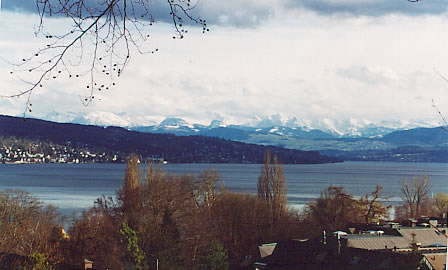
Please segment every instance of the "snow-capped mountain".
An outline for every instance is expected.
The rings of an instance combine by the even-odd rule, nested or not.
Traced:
[[[188,123],[184,120],[180,118],[166,118],[157,126],[158,128],[169,129],[180,129],[185,128],[194,129],[194,125]]]
[[[434,127],[438,126],[438,123],[434,122],[429,123],[411,120],[393,121],[385,121],[373,122],[368,120],[360,119],[332,120],[333,119],[323,119],[319,121],[310,121],[307,126],[312,129],[317,129],[330,134],[336,137],[347,138],[357,138],[361,137],[372,138],[381,137],[395,131],[404,130],[420,127]]]
[[[128,126],[129,122],[117,115],[113,113],[109,112],[91,112],[86,114],[69,112],[64,113],[52,111],[40,119],[62,123],[71,123],[88,125],[107,126]]]
[[[286,126],[272,126],[267,128],[257,128],[254,130],[254,134],[261,135],[271,135],[284,136],[301,139],[325,139],[336,138],[332,135],[319,130],[315,130],[305,129],[298,127],[291,128]]]
[[[226,127],[227,125],[223,122],[225,121],[219,120],[212,120],[209,126],[207,127],[211,129],[213,128]]]
[[[119,113],[105,112],[97,111],[84,113],[64,112],[57,112],[53,111],[39,118],[45,120],[57,122],[62,123],[71,123],[91,125],[104,126],[118,126],[122,127],[137,126],[148,126],[155,125],[164,117],[144,116],[136,116],[126,113]]]
[[[285,118],[277,114],[269,117],[255,117],[246,124],[235,125],[229,124],[222,118],[218,120],[212,120],[209,125],[190,123],[183,119],[174,117],[165,118],[158,116],[137,116],[126,113],[98,112],[79,113],[65,112],[67,113],[52,112],[40,118],[46,120],[58,122],[65,122],[103,126],[119,126],[138,131],[158,133],[172,133],[178,135],[209,135],[214,136],[218,134],[226,134],[224,138],[231,139],[234,132],[240,138],[242,135],[241,131],[245,131],[244,136],[249,136],[249,134],[258,134],[282,136],[286,136],[298,138],[328,138],[332,137],[343,138],[357,138],[361,137],[372,138],[382,137],[394,131],[405,130],[420,127],[434,127],[439,125],[436,121],[430,123],[411,120],[385,121],[375,122],[363,119],[354,119],[336,120],[327,118],[316,120],[299,119],[295,117]],[[219,131],[209,132],[214,129],[220,129]]]
[[[130,123],[121,117],[113,113],[107,112],[93,112],[95,113],[90,113],[86,115],[80,115],[75,118],[71,121],[72,123],[83,124],[93,125],[100,126],[128,126],[131,124]]]

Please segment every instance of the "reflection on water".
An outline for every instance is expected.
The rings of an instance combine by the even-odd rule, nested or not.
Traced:
[[[443,192],[448,193],[448,164],[434,163],[392,163],[370,162],[345,162],[347,163],[310,165],[285,165],[289,205],[295,209],[301,209],[305,204],[319,196],[321,191],[331,185],[342,186],[350,193],[356,197],[362,196],[373,191],[376,185],[383,185],[386,195],[391,196],[388,203],[395,204],[400,203],[400,180],[417,175],[428,175],[432,181],[432,193]],[[93,205],[94,200],[102,195],[113,196],[121,184],[124,177],[125,164],[26,164],[14,165],[0,164],[0,189],[20,189],[30,192],[45,202],[57,206],[63,214],[71,216],[72,211],[79,212]],[[255,194],[257,190],[257,181],[261,165],[247,164],[167,164],[162,167],[167,172],[177,174],[197,174],[206,169],[217,169],[221,174],[225,188],[232,191],[245,192]]]

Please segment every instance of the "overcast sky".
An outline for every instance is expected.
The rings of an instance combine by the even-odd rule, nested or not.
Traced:
[[[383,121],[414,121],[436,123],[440,120],[432,106],[432,100],[444,112],[448,113],[448,84],[437,73],[448,75],[448,2],[431,0],[412,3],[402,0],[201,0],[194,13],[210,22],[210,33],[202,34],[202,29],[191,26],[185,40],[172,40],[173,30],[167,19],[167,11],[162,4],[153,8],[157,24],[152,28],[149,47],[160,49],[156,54],[140,55],[133,50],[129,65],[117,82],[117,86],[104,93],[96,94],[96,101],[85,107],[79,99],[87,93],[85,89],[67,79],[48,81],[32,95],[33,111],[29,116],[42,117],[53,113],[98,114],[113,113],[130,121],[144,124],[151,120],[159,121],[165,117],[179,117],[191,122],[208,123],[214,119],[223,119],[230,123],[246,123],[267,118],[286,120],[295,117],[301,122],[314,123],[325,121],[348,121],[365,123]],[[34,30],[39,21],[34,11],[34,0],[3,0],[0,21],[0,94],[23,90],[23,83],[10,74],[11,66],[5,60],[16,62],[31,55],[45,41],[34,36]],[[2,99],[0,101],[0,114],[18,115],[24,112],[25,99]],[[71,26],[65,18],[57,18],[47,22],[46,31],[60,31]]]

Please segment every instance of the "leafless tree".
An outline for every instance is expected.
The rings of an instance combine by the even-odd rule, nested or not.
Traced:
[[[359,202],[364,220],[364,222],[368,223],[372,222],[376,222],[380,219],[388,216],[388,211],[392,206],[386,206],[379,200],[391,198],[383,195],[384,188],[380,185],[376,185],[375,190],[371,194],[367,194],[360,198]]]
[[[196,204],[200,207],[206,208],[210,216],[210,210],[216,200],[218,193],[217,186],[220,181],[220,173],[216,170],[209,169],[200,173],[200,174],[197,180],[197,184],[195,197]]]
[[[44,36],[48,41],[45,46],[37,50],[28,57],[24,57],[19,63],[12,63],[15,69],[10,72],[27,85],[25,89],[10,93],[0,92],[0,97],[26,97],[25,108],[25,113],[32,111],[31,97],[34,92],[48,81],[62,77],[82,80],[88,92],[81,100],[87,106],[95,97],[95,92],[107,90],[115,85],[115,81],[123,72],[129,61],[133,49],[142,54],[158,52],[157,48],[148,48],[144,45],[150,39],[149,28],[157,21],[153,15],[154,1],[146,0],[36,0],[36,6],[40,21],[36,30],[36,35]],[[182,39],[188,31],[184,26],[190,24],[196,24],[202,27],[203,32],[209,31],[206,21],[193,15],[193,11],[199,0],[167,0],[165,10],[171,21],[174,31],[173,39]],[[72,21],[72,26],[65,33],[57,34],[47,32],[44,26],[49,17],[65,17]]]
[[[435,110],[439,117],[440,121],[439,123],[442,129],[446,131],[448,131],[448,124],[444,115],[436,104],[434,100],[432,100],[432,106],[434,110]],[[436,69],[434,68],[435,73],[443,80],[447,83],[448,83],[448,78],[442,74]]]
[[[348,223],[355,222],[361,222],[364,217],[360,214],[359,207],[360,202],[352,197],[353,196],[345,191],[343,187],[329,186],[328,188],[322,191],[320,197],[315,200],[310,202],[306,207],[304,213],[304,220],[310,223],[310,229],[319,233],[324,229],[330,231],[344,229]]]
[[[52,231],[57,230],[61,228],[60,221],[60,217],[55,208],[51,206],[44,207],[38,199],[23,191],[18,191],[8,190],[0,192],[0,252],[18,254],[24,256],[29,256],[38,251],[45,251],[49,256],[52,251],[50,242]]]
[[[265,163],[263,167],[261,168],[259,177],[258,178],[258,198],[265,201],[270,206],[272,215],[272,223],[275,223],[286,210],[287,202],[287,187],[285,181],[284,167],[279,163],[277,156],[274,156],[273,160],[271,160],[271,152],[266,150],[264,159]]]
[[[411,217],[416,218],[420,215],[420,209],[425,200],[430,190],[431,184],[430,178],[427,176],[414,176],[412,181],[405,179],[401,181],[401,190],[402,196],[404,203],[408,206],[410,215]]]

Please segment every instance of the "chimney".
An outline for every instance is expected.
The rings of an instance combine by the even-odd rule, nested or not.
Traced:
[[[327,241],[326,232],[327,231],[323,230],[322,235],[322,244],[325,245],[327,244]]]

